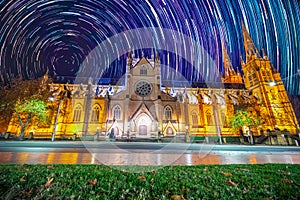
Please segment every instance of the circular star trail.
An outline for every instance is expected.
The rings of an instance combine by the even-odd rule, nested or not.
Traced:
[[[112,0],[108,1],[90,0],[22,0],[15,1],[7,0],[0,0],[0,81],[4,82],[9,81],[9,77],[20,76],[26,79],[40,77],[48,68],[50,75],[58,77],[57,81],[65,82],[69,77],[76,77],[83,60],[97,67],[97,61],[106,57],[102,55],[89,57],[89,53],[105,40],[115,35],[132,29],[148,27],[174,30],[186,35],[199,43],[216,63],[216,66],[211,66],[204,57],[195,63],[187,63],[185,59],[177,57],[176,53],[169,53],[163,50],[159,51],[161,62],[166,65],[170,65],[192,82],[201,82],[205,74],[197,74],[198,71],[205,71],[211,67],[216,67],[218,72],[222,73],[223,69],[222,55],[222,43],[223,41],[234,66],[240,68],[240,55],[245,59],[241,23],[244,23],[258,49],[264,49],[276,69],[280,72],[288,91],[294,94],[300,94],[299,76],[295,75],[300,69],[300,12],[297,0],[286,1],[282,0],[227,0],[223,1],[211,0],[152,0],[140,1]],[[110,68],[105,72],[104,76],[111,77],[121,77],[124,72],[125,59],[124,55],[115,61],[107,61],[106,63],[112,63]],[[145,56],[151,56],[152,49],[144,49]],[[135,50],[136,56],[141,56],[142,51]],[[144,42],[137,39],[139,44]],[[177,63],[172,63],[175,59]]]

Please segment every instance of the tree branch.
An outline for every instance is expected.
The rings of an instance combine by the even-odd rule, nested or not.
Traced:
[[[19,113],[16,111],[16,113],[18,117],[21,127],[23,126],[23,122],[21,117]]]

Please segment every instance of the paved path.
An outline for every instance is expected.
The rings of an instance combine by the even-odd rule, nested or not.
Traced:
[[[300,164],[300,147],[272,146],[255,146],[233,145],[222,145],[182,144],[143,143],[117,143],[81,142],[41,142],[0,142],[0,163],[21,163],[36,164],[40,163],[45,164],[76,164],[80,163],[85,164],[127,165],[186,165],[209,164],[229,164],[280,163],[289,163]]]

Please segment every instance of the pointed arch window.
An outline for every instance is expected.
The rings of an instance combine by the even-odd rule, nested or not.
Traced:
[[[206,115],[207,125],[212,125],[212,114],[209,112],[207,112]]]
[[[199,124],[198,116],[196,112],[193,112],[192,115],[192,121],[194,126]]]
[[[73,122],[80,122],[81,121],[81,117],[82,109],[81,105],[76,105],[74,110],[73,113]]]
[[[221,121],[222,119],[221,124],[224,126],[222,127],[226,127],[227,129],[228,125],[226,116],[224,112],[221,112]]]
[[[120,119],[121,117],[121,110],[119,106],[116,106],[113,111],[114,120],[115,119]]]
[[[164,111],[165,119],[170,119],[168,120],[172,119],[172,110],[170,106],[166,106],[168,107],[165,107]]]
[[[250,86],[253,86],[258,83],[257,74],[256,76],[256,71],[252,69],[252,71],[251,69],[248,73],[248,78]]]
[[[100,111],[101,109],[99,105],[97,105],[93,107],[91,115],[91,122],[99,122],[100,116]]]
[[[263,69],[261,69],[261,72],[263,80],[267,80],[268,78],[265,70]]]
[[[143,76],[147,76],[147,70],[146,66],[141,66],[140,71],[140,75]]]

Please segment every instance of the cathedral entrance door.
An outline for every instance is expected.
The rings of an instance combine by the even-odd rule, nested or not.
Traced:
[[[139,135],[142,136],[146,136],[147,134],[147,126],[145,125],[140,125],[139,128]]]
[[[167,132],[168,137],[169,136],[173,135],[173,131],[171,127],[168,127]]]

